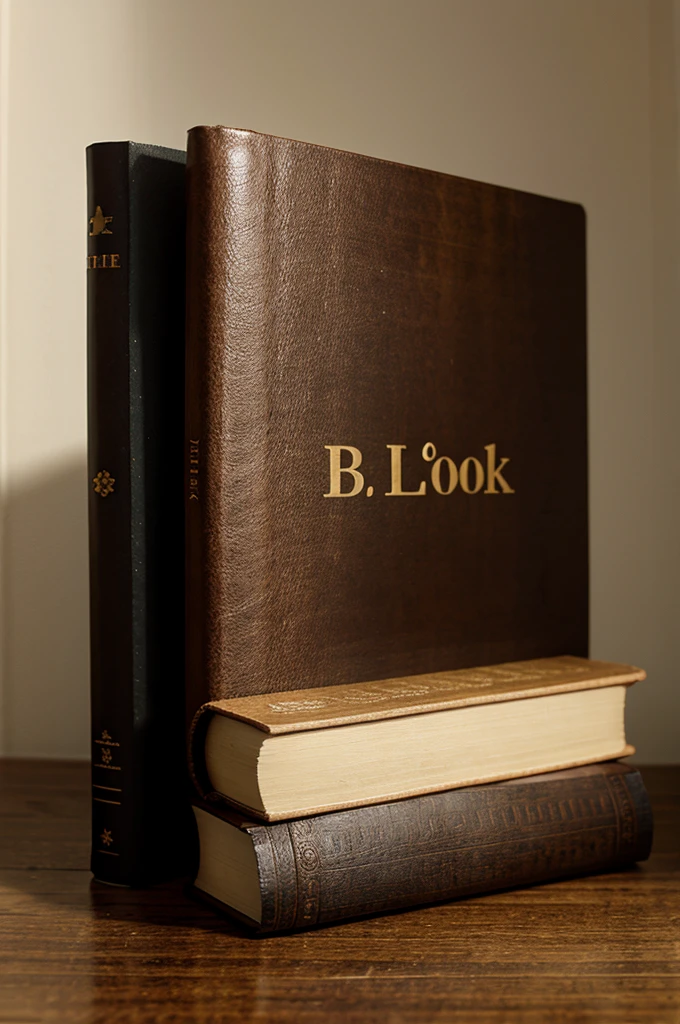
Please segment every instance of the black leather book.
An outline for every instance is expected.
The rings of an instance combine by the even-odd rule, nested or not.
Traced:
[[[172,875],[183,866],[183,815],[191,816],[184,766],[183,673],[184,566],[182,478],[184,347],[185,153],[126,141],[94,144],[87,149],[88,231],[87,282],[88,322],[88,385],[93,829],[92,871],[99,880],[121,884],[145,884]]]
[[[652,812],[640,774],[627,764],[609,762],[504,782],[459,789],[273,824],[254,823],[217,804],[197,804],[195,810],[200,836],[200,866],[194,892],[262,934],[322,924],[353,917],[587,873],[618,869],[648,857],[652,839]]]

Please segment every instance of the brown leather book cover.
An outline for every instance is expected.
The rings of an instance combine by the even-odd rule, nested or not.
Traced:
[[[628,765],[609,762],[524,779],[456,790],[264,826],[212,805],[196,805],[250,834],[256,855],[262,905],[262,922],[252,921],[197,889],[198,894],[263,934],[313,925],[585,873],[615,869],[648,857],[652,839],[652,813],[640,773]]]
[[[188,545],[188,713],[209,699],[357,682],[563,654],[588,655],[587,552],[585,217],[579,205],[327,148],[231,128],[201,127],[191,130],[188,145],[188,313],[186,480]]]

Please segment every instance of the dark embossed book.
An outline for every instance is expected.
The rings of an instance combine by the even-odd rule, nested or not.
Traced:
[[[649,802],[639,772],[616,761],[522,779],[455,790],[277,824],[257,824],[210,805],[195,806],[201,850],[196,889],[211,902],[262,933],[312,926],[352,917],[561,878],[570,875],[614,869],[648,858],[653,825]]]
[[[588,653],[585,222],[581,206],[349,153],[241,130],[201,126],[190,131],[188,147],[188,322],[186,481],[188,560],[188,712],[210,699],[374,680],[556,655]]]
[[[183,395],[184,387],[185,153],[127,142],[97,143],[87,149],[88,225],[87,288],[88,316],[88,383],[92,756],[93,811],[92,870],[98,879],[121,884],[141,884],[175,873],[182,853],[183,815],[191,821],[184,766],[184,534],[182,481]]]

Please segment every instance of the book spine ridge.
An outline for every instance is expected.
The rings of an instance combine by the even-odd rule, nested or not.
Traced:
[[[187,722],[203,702],[217,696],[237,696],[228,680],[242,678],[247,693],[264,674],[261,665],[268,647],[261,623],[266,622],[268,538],[266,487],[268,422],[267,339],[274,304],[267,301],[270,294],[270,255],[266,229],[273,190],[271,168],[250,149],[251,141],[227,134],[226,139],[208,130],[196,129],[189,134],[187,169],[187,357],[186,494],[187,516]],[[227,175],[216,175],[213,168],[226,165]]]
[[[205,382],[202,371],[206,360],[206,330],[201,292],[206,275],[205,260],[201,240],[208,223],[202,200],[203,156],[202,135],[194,132],[189,135],[187,156],[186,291],[185,416],[185,472],[184,476],[186,547],[186,662],[185,677],[186,723],[189,728],[198,707],[202,704],[205,636],[205,582],[203,572],[204,550],[202,507],[204,500],[204,451]]]
[[[98,880],[126,885],[139,868],[127,841],[135,826],[134,792],[129,771],[132,735],[132,619],[129,379],[129,151],[126,143],[92,145],[87,152],[88,242],[87,259],[88,445],[90,572],[91,717],[92,733],[92,872]]]
[[[185,230],[184,153],[165,148],[124,142],[97,144],[88,148],[88,254],[87,258],[89,478],[93,815],[92,865],[96,877],[119,884],[144,885],[181,873],[191,854],[187,824],[191,823],[184,752],[184,584],[183,447]]]
[[[260,930],[264,932],[288,930],[295,927],[298,917],[299,888],[294,845],[290,832],[285,828],[273,829],[258,826],[250,830],[258,864],[262,910]]]

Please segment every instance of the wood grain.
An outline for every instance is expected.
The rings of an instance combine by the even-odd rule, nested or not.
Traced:
[[[500,1024],[546,1022],[589,1024],[679,1024],[680,1009],[680,768],[648,768],[643,771],[655,809],[657,832],[651,861],[625,872],[544,885],[338,925],[303,934],[258,939],[185,897],[180,883],[140,892],[93,883],[87,869],[89,833],[88,766],[75,763],[4,761],[0,789],[0,1024],[160,1024],[238,1022],[350,1022],[354,1024],[416,1024],[445,1021],[467,1024]]]

